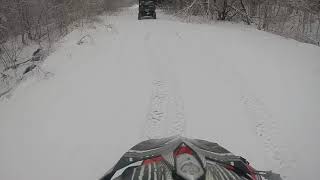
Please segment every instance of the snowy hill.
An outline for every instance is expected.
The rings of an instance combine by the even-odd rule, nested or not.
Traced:
[[[116,162],[125,151],[143,139],[160,137],[180,134],[188,137],[204,139],[218,143],[236,154],[246,157],[257,169],[270,170],[281,173],[284,179],[293,180],[305,179],[316,180],[320,148],[319,134],[320,126],[320,47],[301,43],[260,31],[248,26],[220,23],[210,25],[200,24],[188,24],[177,21],[159,12],[157,20],[149,20],[137,21],[137,8],[129,8],[117,15],[105,18],[101,17],[104,23],[96,23],[95,28],[89,27],[84,30],[76,30],[68,35],[59,45],[56,52],[48,57],[42,69],[54,75],[44,78],[36,71],[26,80],[7,98],[3,98],[0,103],[0,179],[11,180],[56,180],[86,180],[99,178]],[[79,45],[77,43],[84,35],[88,35],[83,44]]]

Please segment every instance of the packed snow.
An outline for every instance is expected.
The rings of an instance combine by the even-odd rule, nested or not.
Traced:
[[[15,90],[0,100],[0,179],[7,180],[70,180],[74,179],[81,180],[98,179],[132,146],[145,139],[179,135],[216,142],[238,155],[245,157],[256,169],[269,170],[280,173],[285,180],[317,180],[320,145],[320,120],[320,48],[257,30],[254,27],[228,23],[197,24],[183,23],[159,11],[157,20],[137,21],[137,7],[125,9],[116,15],[100,17],[101,21],[82,29],[76,30],[59,42],[55,52],[49,56],[40,68],[30,73]],[[85,36],[83,43],[78,41]]]

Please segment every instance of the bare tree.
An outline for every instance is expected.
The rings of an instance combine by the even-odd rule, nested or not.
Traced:
[[[16,58],[8,52],[14,52],[17,50],[8,39],[13,39],[20,38],[20,42],[27,46],[30,41],[40,43],[44,41],[51,43],[58,39],[59,37],[63,36],[69,32],[70,25],[77,23],[77,24],[82,25],[87,22],[92,21],[94,16],[121,6],[121,3],[128,3],[133,0],[120,0],[116,1],[112,0],[0,0],[0,50],[1,64],[6,67],[12,67],[13,62]]]
[[[177,15],[182,15],[183,17],[187,17],[195,15],[205,16],[211,19],[226,21],[237,20],[241,20],[248,24],[255,23],[259,29],[275,33],[301,41],[319,45],[320,22],[319,18],[320,14],[320,0],[162,0],[160,1],[162,8],[165,4],[167,8],[169,5]]]

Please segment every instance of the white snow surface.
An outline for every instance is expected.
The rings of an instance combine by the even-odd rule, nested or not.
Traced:
[[[281,174],[283,179],[294,180],[306,179],[317,180],[320,145],[320,64],[320,48],[257,30],[249,26],[225,23],[202,24],[182,23],[160,12],[157,20],[149,20],[137,21],[137,8],[129,8],[114,16],[102,17],[103,21],[83,30],[75,30],[61,41],[56,51],[50,55],[41,69],[54,75],[44,78],[38,73],[34,73],[9,95],[0,100],[0,180],[83,180],[98,179],[132,146],[145,139],[179,135],[216,142],[238,155],[245,157],[257,169],[272,170]],[[81,46],[76,44],[85,34],[89,37]]]

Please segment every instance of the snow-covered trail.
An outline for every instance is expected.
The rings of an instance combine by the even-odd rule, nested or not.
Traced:
[[[183,136],[185,135],[186,123],[184,118],[183,103],[181,95],[180,97],[179,84],[175,72],[176,72],[172,57],[175,52],[175,46],[170,43],[176,42],[180,39],[172,32],[168,32],[167,30],[153,30],[147,32],[144,38],[145,43],[143,48],[149,60],[150,67],[153,73],[153,89],[149,107],[150,109],[147,115],[146,125],[144,129],[144,138],[158,138],[177,135]],[[149,22],[141,21],[147,30],[150,25]],[[162,37],[161,34],[167,34]]]
[[[129,8],[117,15],[109,17],[91,27],[74,31],[65,38],[57,49],[46,61],[41,69],[55,74],[48,79],[41,79],[36,72],[12,93],[11,97],[0,102],[0,179],[12,180],[63,179],[97,179],[118,160],[121,155],[133,145],[144,139],[180,134],[185,136],[217,142],[236,154],[244,156],[258,169],[271,169],[282,174],[288,180],[308,179],[317,180],[317,165],[320,160],[318,153],[320,149],[319,136],[320,120],[320,49],[314,46],[300,43],[267,33],[258,31],[249,26],[216,23],[211,25],[181,23],[159,12],[157,20],[137,20],[137,9]],[[90,37],[88,42],[78,46],[77,41],[87,33]]]

